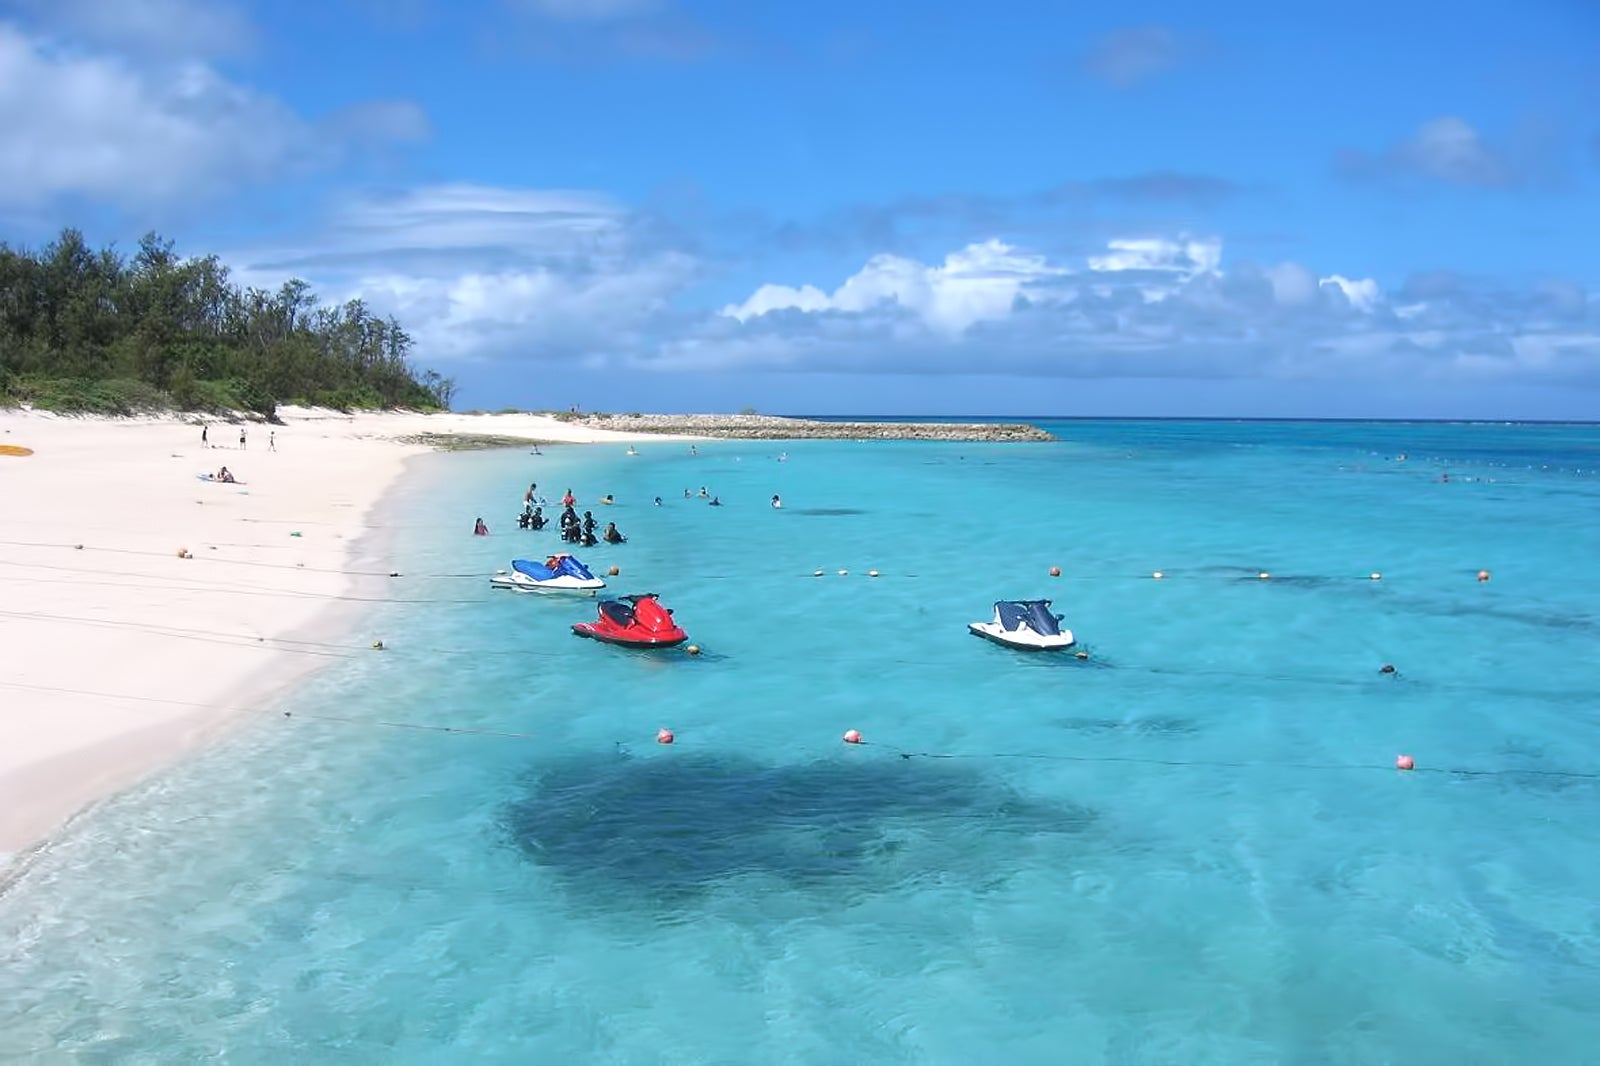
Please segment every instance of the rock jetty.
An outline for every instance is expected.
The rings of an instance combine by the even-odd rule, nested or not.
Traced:
[[[558,416],[563,421],[596,429],[641,433],[653,433],[733,439],[810,439],[1034,442],[1055,440],[1055,436],[1031,424],[1017,423],[838,422],[749,414],[563,414]]]

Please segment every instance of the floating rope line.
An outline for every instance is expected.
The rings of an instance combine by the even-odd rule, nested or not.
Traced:
[[[1068,570],[1063,579],[1069,581],[1191,581],[1196,580],[1242,585],[1254,584],[1295,586],[1310,583],[1351,583],[1389,586],[1396,583],[1377,572],[1332,575],[1281,573],[1244,567],[1231,567],[1224,571],[1207,572],[1192,570],[1154,570],[1142,573],[1098,573],[1091,570]],[[192,558],[226,565],[281,569],[362,577],[406,577],[414,579],[459,579],[484,578],[482,571],[425,574],[312,566],[302,564],[222,558],[193,553]],[[77,543],[0,540],[0,546],[6,546],[101,552],[152,557],[171,558],[172,552]],[[870,568],[833,567],[795,573],[795,577],[855,577],[920,579],[922,575],[915,572],[898,573]],[[743,574],[699,574],[684,572],[698,580],[743,580]],[[255,547],[292,548],[292,545],[249,545],[203,542],[208,547]],[[1478,568],[1464,567],[1459,571],[1452,569],[1449,574],[1477,575]],[[553,551],[567,551],[572,545],[562,542],[553,546]]]
[[[988,759],[1148,765],[1152,766],[1215,769],[1287,769],[1311,771],[1372,771],[1397,772],[1395,765],[1367,763],[1309,763],[1257,760],[1176,759],[1155,757],[1016,752],[988,752],[964,753],[911,751],[888,745],[859,740],[854,742],[857,746],[882,748],[904,760],[919,759],[974,760]],[[1463,777],[1537,776],[1586,780],[1600,780],[1600,772],[1511,768],[1489,769],[1415,766],[1401,772],[1434,774]]]
[[[210,584],[156,584],[98,579],[81,581],[39,577],[16,577],[8,580],[19,582],[69,584],[76,586],[99,586],[171,593],[221,593],[245,596],[276,597],[323,601],[411,605],[467,605],[483,603],[483,599],[462,599],[374,597],[340,593],[324,593],[300,589],[270,589],[241,587],[235,584],[222,585]],[[159,582],[171,580],[194,582],[198,579],[183,577],[170,578],[166,575],[133,574],[128,576],[149,578]],[[0,562],[0,565],[35,566],[41,564],[17,564]]]
[[[285,711],[281,713],[284,718],[299,718],[361,726],[483,736],[507,739],[536,739],[535,734],[492,730],[473,727],[358,719],[346,717]],[[0,681],[0,686],[16,689],[158,704],[242,713],[250,713],[261,710],[174,699],[84,690],[55,686],[34,685],[20,682]]]
[[[363,727],[374,726],[399,729],[482,736],[506,739],[532,740],[538,738],[532,733],[507,732],[470,727],[357,719],[353,718],[300,712],[284,711],[281,715],[286,719],[297,718],[354,725]]]
[[[1297,770],[1313,772],[1385,771],[1437,775],[1462,778],[1542,777],[1571,780],[1600,781],[1600,772],[1529,768],[1436,767],[1416,766],[1403,770],[1375,763],[1311,763],[1256,760],[1187,759],[1142,756],[1071,754],[1040,752],[937,752],[910,750],[857,738],[852,746],[875,748],[906,761],[917,759],[1063,762],[1138,765],[1169,768],[1255,770]],[[280,712],[284,720],[304,719],[356,726],[521,740],[538,740],[536,734],[432,723],[402,722],[289,711]],[[239,712],[247,709],[189,701],[0,681],[0,686],[17,689]]]

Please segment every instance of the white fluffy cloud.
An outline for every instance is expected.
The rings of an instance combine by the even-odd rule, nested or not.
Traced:
[[[1214,273],[1220,264],[1222,243],[1218,238],[1191,239],[1187,237],[1175,239],[1145,237],[1112,239],[1105,254],[1088,257],[1088,267],[1096,271],[1159,271],[1191,276],[1200,273]]]
[[[878,255],[829,295],[813,286],[764,285],[742,304],[725,307],[721,314],[743,321],[779,310],[865,312],[887,306],[903,309],[940,333],[957,334],[979,321],[1004,318],[1034,282],[1064,273],[1038,255],[1022,252],[998,240],[988,240],[949,254],[941,265],[930,266],[900,256]]]
[[[351,149],[417,140],[427,134],[426,119],[415,105],[401,101],[363,103],[316,123],[306,120],[275,99],[228,80],[201,58],[152,56],[144,44],[159,37],[157,16],[195,18],[195,22],[175,26],[167,44],[196,51],[220,48],[239,32],[229,20],[210,19],[179,0],[138,0],[125,6],[69,0],[55,16],[68,29],[104,9],[95,40],[117,41],[139,51],[91,50],[0,21],[0,190],[0,208],[36,208],[64,196],[77,196],[130,208],[193,201],[234,184],[268,180],[339,164]]]
[[[1547,283],[1534,293],[1481,292],[1447,277],[1432,277],[1393,298],[1373,279],[1315,272],[1296,262],[1224,267],[1220,238],[1140,236],[1111,240],[1103,250],[1074,265],[993,241],[968,246],[935,265],[897,256],[877,256],[835,289],[769,284],[638,358],[644,365],[699,370],[970,373],[974,369],[1027,376],[1163,376],[1196,378],[1359,379],[1600,381],[1600,308],[1577,286]]]

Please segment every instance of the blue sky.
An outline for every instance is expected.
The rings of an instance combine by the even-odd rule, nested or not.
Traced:
[[[302,276],[328,301],[359,296],[415,334],[415,361],[459,380],[458,406],[839,413],[1594,418],[1600,406],[1600,6],[1583,0],[1281,4],[962,2],[759,4],[736,0],[332,0],[314,4],[187,0],[0,0],[0,240],[34,248],[67,224],[127,248],[154,227],[191,254],[219,253],[241,283],[271,288]]]

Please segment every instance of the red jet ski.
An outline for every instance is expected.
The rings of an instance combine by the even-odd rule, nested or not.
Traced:
[[[668,647],[683,643],[688,639],[685,631],[676,624],[669,609],[662,607],[653,592],[603,600],[598,605],[599,616],[595,621],[575,623],[572,627],[575,634],[614,644],[635,647]]]

